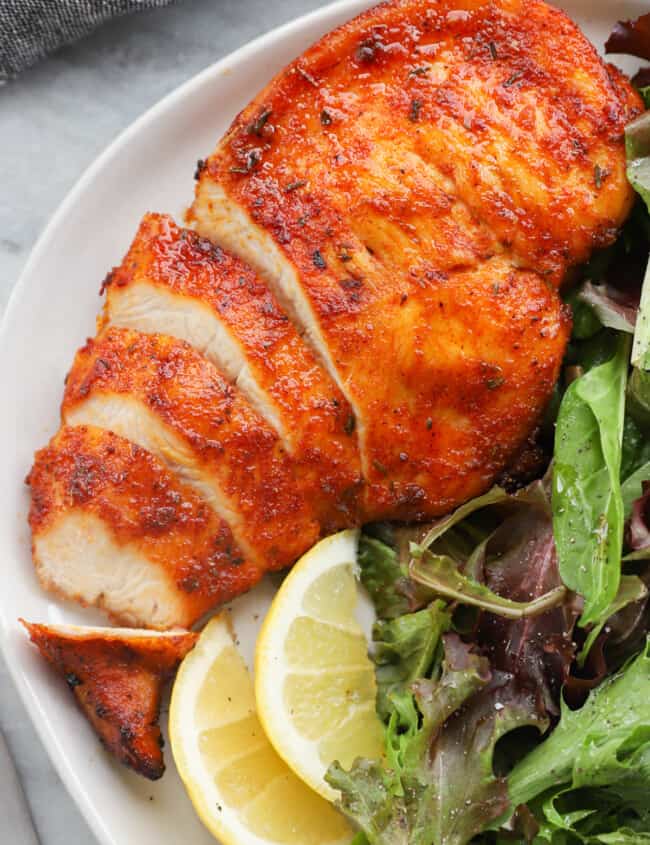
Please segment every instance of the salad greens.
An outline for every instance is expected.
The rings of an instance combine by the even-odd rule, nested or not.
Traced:
[[[351,845],[650,845],[650,268],[650,110],[626,129],[629,180],[640,197],[616,244],[594,255],[565,296],[575,319],[563,369],[534,448],[547,451],[547,468],[530,484],[506,474],[497,486],[427,526],[369,525],[360,538],[359,576],[377,611],[370,652],[376,667],[378,714],[384,726],[384,756],[379,760],[357,759],[348,772],[334,762],[325,778],[340,794],[338,805],[359,830]],[[650,14],[618,25],[607,47],[650,58]],[[640,92],[650,109],[650,85]],[[650,69],[640,75],[650,83]]]
[[[509,805],[507,779],[492,772],[498,740],[509,732],[525,725],[546,727],[525,694],[514,694],[505,677],[490,670],[488,659],[479,655],[456,634],[445,634],[444,639],[444,659],[432,678],[422,678],[400,693],[392,693],[392,709],[386,735],[387,757],[393,765],[389,768],[376,761],[357,760],[349,773],[335,763],[328,772],[327,781],[341,792],[340,808],[358,823],[369,843],[377,845],[428,845],[433,842],[447,845],[463,845],[506,811]]]
[[[511,803],[516,806],[538,799],[544,832],[541,842],[566,841],[554,838],[555,833],[565,830],[574,833],[576,842],[593,842],[640,841],[631,837],[633,829],[650,836],[650,722],[650,641],[639,656],[593,691],[581,709],[572,712],[564,705],[561,719],[549,737],[514,767],[508,780]],[[621,835],[620,826],[628,829],[618,841],[612,834]]]

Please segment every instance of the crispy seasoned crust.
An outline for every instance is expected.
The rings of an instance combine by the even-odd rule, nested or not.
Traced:
[[[47,446],[38,452],[27,480],[31,490],[30,526],[32,530],[34,563],[42,585],[80,603],[101,606],[118,622],[162,628],[191,625],[210,608],[248,590],[262,576],[262,570],[245,559],[228,527],[194,491],[182,484],[149,452],[109,431],[86,426],[63,427]],[[82,522],[98,520],[106,529],[116,548],[115,571],[126,552],[146,562],[159,586],[152,597],[137,601],[141,583],[117,590],[116,597],[109,595],[107,584],[94,584],[93,575],[97,552],[93,542],[73,543],[48,555],[48,542],[71,515],[77,515]]]
[[[344,391],[356,415],[367,487],[366,515],[406,519],[433,517],[486,488],[516,453],[538,421],[556,378],[569,332],[569,321],[555,292],[568,268],[612,241],[631,206],[632,192],[625,178],[623,125],[641,109],[632,87],[604,65],[577,27],[561,12],[537,0],[439,0],[397,0],[372,9],[322,39],[283,71],[240,115],[200,173],[192,216],[199,231],[249,259],[271,282]]]
[[[320,216],[314,207],[314,191],[351,226],[360,211],[374,212],[418,251],[427,249],[426,240],[416,238],[419,217],[427,228],[434,219],[448,218],[456,204],[466,205],[476,222],[487,225],[487,239],[514,253],[521,264],[561,280],[567,266],[585,260],[593,248],[609,245],[628,212],[634,195],[626,180],[622,140],[625,124],[643,109],[639,96],[619,71],[603,64],[592,46],[564,13],[538,0],[438,0],[399,0],[378,5],[321,39],[276,77],[237,118],[199,176],[199,184],[214,179],[278,237],[281,232],[290,255],[302,241],[333,243],[318,226],[301,237],[295,214],[299,209],[311,220]],[[452,230],[436,233],[432,247],[455,263],[460,248],[480,245]],[[267,209],[271,202],[278,214],[272,227]]]
[[[172,632],[157,634],[124,629],[90,628],[36,624],[21,620],[41,654],[63,676],[82,710],[92,725],[106,749],[134,771],[152,780],[160,778],[164,771],[161,731],[158,724],[162,687],[197,640],[198,635],[190,632]]]
[[[168,215],[146,214],[123,262],[108,275],[105,287],[107,297],[102,325],[118,325],[173,334],[175,328],[187,340],[192,334],[192,313],[200,321],[204,308],[210,313],[203,318],[223,326],[238,355],[234,368],[241,360],[249,379],[255,383],[281,438],[297,465],[295,474],[304,498],[314,504],[325,532],[355,522],[361,477],[352,410],[339,389],[320,366],[264,282],[248,265],[188,229],[181,229]],[[152,286],[174,297],[160,302],[161,314],[152,313],[150,290]],[[169,312],[181,313],[180,326]],[[198,350],[210,358],[211,349]],[[187,304],[197,312],[188,311]]]
[[[79,350],[68,377],[62,408],[63,419],[73,423],[83,419],[87,403],[124,398],[127,403],[135,402],[138,414],[143,408],[148,415],[138,426],[150,449],[159,448],[162,456],[200,482],[203,489],[209,487],[231,517],[231,530],[248,557],[263,569],[276,569],[290,564],[317,540],[320,532],[311,503],[301,498],[293,466],[276,434],[220,374],[216,368],[184,342],[166,335],[147,335],[125,329],[110,328]],[[120,433],[121,407],[109,417],[108,425]]]

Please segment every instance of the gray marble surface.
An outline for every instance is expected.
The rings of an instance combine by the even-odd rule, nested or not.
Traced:
[[[259,34],[322,4],[319,0],[187,0],[179,5],[111,23],[79,44],[64,49],[0,89],[0,311],[4,307],[32,247],[44,225],[84,169],[113,138],[138,115],[172,89],[215,60]],[[19,769],[42,845],[92,845],[95,841],[50,764],[0,660],[0,724]],[[0,842],[16,844],[9,831],[0,829]]]

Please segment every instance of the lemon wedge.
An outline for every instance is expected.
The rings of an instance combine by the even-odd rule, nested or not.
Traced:
[[[173,756],[192,803],[204,824],[223,845],[348,845],[353,834],[341,815],[329,804],[297,778],[277,754],[266,737],[256,714],[253,684],[243,660],[235,646],[227,617],[222,614],[207,624],[194,650],[183,661],[173,687],[170,710],[170,737]]]
[[[376,684],[373,666],[367,654],[367,642],[356,616],[358,593],[355,576],[358,531],[348,530],[324,539],[300,559],[287,576],[272,603],[257,641],[255,657],[255,692],[258,711],[264,730],[278,753],[301,779],[327,799],[334,800],[339,795],[322,779],[329,765],[336,759],[347,769],[358,755],[378,759],[382,752],[382,727],[375,710]]]

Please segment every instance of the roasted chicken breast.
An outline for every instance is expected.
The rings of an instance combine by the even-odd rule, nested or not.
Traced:
[[[211,157],[199,167],[195,200],[189,215],[198,233],[181,228],[164,215],[146,215],[126,258],[105,280],[106,303],[96,336],[78,354],[67,382],[62,411],[64,428],[38,456],[31,477],[34,557],[41,581],[65,595],[105,607],[115,619],[145,626],[189,625],[209,608],[252,586],[265,570],[287,566],[325,532],[375,519],[424,520],[440,515],[484,490],[512,463],[541,419],[559,372],[571,324],[557,290],[573,267],[613,240],[631,207],[633,193],[625,178],[624,125],[642,109],[638,95],[616,70],[605,65],[569,18],[539,0],[394,0],[370,10],[324,38],[288,67],[238,117]],[[150,496],[162,503],[152,523],[147,518]]]
[[[160,778],[164,771],[161,731],[158,724],[162,687],[175,671],[182,659],[194,645],[198,635],[190,632],[176,631],[162,633],[137,630],[38,624],[21,620],[44,658],[63,676],[82,710],[92,725],[105,748],[134,771],[152,780]]]
[[[639,111],[638,97],[615,70],[606,66],[567,15],[538,0],[398,0],[377,6],[322,39],[275,78],[240,115],[200,173],[192,216],[200,233],[237,253],[260,271],[350,402],[356,418],[369,511],[375,517],[414,519],[435,516],[484,489],[511,458],[540,414],[556,379],[569,324],[555,290],[571,266],[586,259],[593,248],[609,244],[630,208],[633,193],[626,181],[622,139],[624,124]]]

